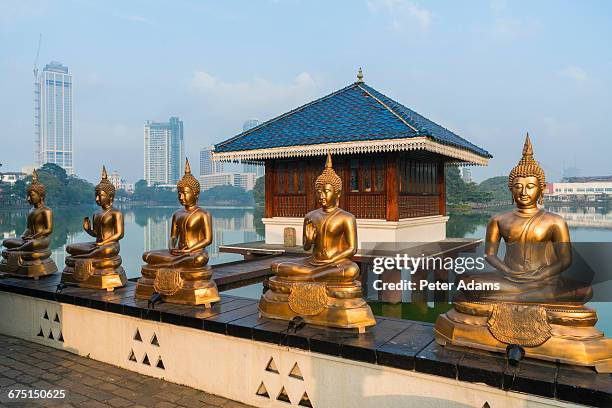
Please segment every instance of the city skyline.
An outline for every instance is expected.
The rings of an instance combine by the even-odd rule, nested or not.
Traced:
[[[162,118],[174,113],[190,125],[184,153],[195,162],[201,148],[240,133],[245,118],[260,118],[263,122],[353,82],[357,67],[363,66],[366,83],[490,151],[494,157],[487,168],[473,168],[474,180],[508,173],[521,151],[516,148],[527,130],[532,134],[535,152],[551,180],[561,179],[564,163],[576,163],[584,175],[612,173],[606,154],[612,147],[612,127],[607,118],[611,99],[606,90],[612,87],[612,52],[605,42],[612,30],[608,23],[612,10],[608,3],[583,3],[478,1],[462,4],[447,1],[432,3],[421,1],[303,2],[295,0],[233,3],[187,2],[175,4],[175,13],[168,15],[165,3],[111,2],[104,7],[87,2],[7,2],[7,12],[12,18],[0,20],[0,38],[5,46],[0,51],[0,85],[4,91],[6,108],[0,110],[5,129],[1,136],[3,170],[14,170],[33,164],[30,144],[14,144],[12,140],[32,141],[32,67],[39,33],[43,33],[40,61],[61,60],[79,80],[74,92],[74,165],[79,176],[95,182],[101,163],[118,170],[130,181],[142,179],[142,122],[147,118]],[[172,64],[144,64],[162,52]],[[318,20],[323,28],[313,34],[309,22]],[[409,46],[411,53],[398,52]],[[278,36],[279,30],[292,35]]]

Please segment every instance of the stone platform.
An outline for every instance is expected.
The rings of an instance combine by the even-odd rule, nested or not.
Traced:
[[[112,293],[69,287],[58,293],[54,292],[60,277],[50,276],[36,282],[10,278],[0,279],[0,307],[6,317],[0,320],[0,332],[92,358],[147,375],[178,383],[260,407],[312,406],[317,407],[395,407],[400,406],[493,407],[612,406],[612,375],[596,373],[591,369],[526,359],[517,367],[509,366],[503,356],[482,352],[442,348],[435,343],[432,324],[377,317],[378,324],[363,335],[309,326],[296,333],[287,333],[286,323],[258,317],[257,301],[221,294],[221,301],[210,308],[163,304],[147,310],[147,302],[133,299],[135,284],[131,282]],[[82,330],[84,322],[89,322],[87,331]]]

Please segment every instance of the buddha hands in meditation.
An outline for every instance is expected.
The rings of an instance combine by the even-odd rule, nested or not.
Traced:
[[[540,302],[565,301],[586,302],[591,293],[589,288],[580,287],[577,283],[559,276],[572,264],[571,246],[569,230],[563,218],[538,207],[538,202],[542,202],[545,185],[545,174],[533,157],[533,149],[528,134],[523,151],[523,157],[517,166],[510,172],[508,186],[517,209],[494,215],[486,227],[485,260],[498,271],[481,275],[465,276],[466,280],[474,280],[479,283],[497,283],[499,290],[475,294],[480,297],[503,300]],[[506,244],[504,260],[497,256],[502,238]]]
[[[207,264],[209,259],[205,248],[212,243],[212,219],[210,214],[197,205],[200,192],[200,185],[196,178],[192,176],[188,160],[186,161],[184,177],[177,183],[178,200],[184,208],[177,211],[173,214],[168,249],[145,252],[142,258],[146,264],[141,269],[142,276],[138,282],[136,290],[136,297],[140,299],[148,299],[154,301],[154,294],[160,294],[164,301],[174,303],[196,305],[204,304],[207,308],[220,299],[216,285],[211,279],[212,271]]]
[[[63,276],[64,281],[76,283],[83,287],[112,290],[116,287],[123,286],[126,282],[125,272],[121,266],[122,261],[119,255],[120,249],[119,241],[124,235],[124,219],[121,211],[113,207],[115,188],[108,178],[106,170],[103,165],[101,181],[95,188],[95,202],[101,209],[94,213],[92,219],[85,217],[83,221],[83,230],[89,235],[95,238],[94,242],[75,243],[67,246],[66,251],[70,254],[66,258],[66,265]]]
[[[53,211],[44,205],[46,193],[44,185],[40,183],[36,169],[32,175],[32,182],[27,188],[27,201],[32,207],[28,213],[26,228],[20,237],[3,240],[4,249],[2,254],[5,259],[0,264],[0,271],[34,277],[50,274],[57,271],[56,264],[48,257],[52,254],[49,249],[50,241],[50,236],[53,230]]]
[[[332,168],[331,156],[328,155],[324,171],[315,181],[315,187],[321,207],[305,214],[303,226],[303,248],[307,251],[313,251],[311,255],[299,261],[273,263],[270,270],[277,275],[269,279],[269,290],[261,297],[259,309],[262,316],[286,320],[301,316],[309,323],[342,328],[356,328],[362,333],[367,326],[376,325],[370,308],[362,298],[361,284],[357,280],[360,270],[357,264],[350,259],[357,251],[357,230],[355,216],[339,208],[338,203],[342,188],[342,181]]]

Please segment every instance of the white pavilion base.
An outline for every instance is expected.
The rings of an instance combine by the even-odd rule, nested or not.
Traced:
[[[448,216],[432,216],[401,219],[397,221],[388,221],[380,219],[357,219],[359,248],[363,242],[433,242],[446,239],[446,224],[449,218]],[[262,218],[265,228],[265,244],[284,244],[284,229],[289,226],[296,229],[296,242],[298,246],[302,245],[303,223],[303,218],[293,217]]]
[[[484,406],[513,408],[542,407],[568,407],[576,405],[520,393],[507,392],[481,384],[462,382],[452,379],[347,360],[310,352],[188,328],[15,294],[0,291],[0,333],[64,350],[140,373],[198,389],[258,407],[297,407],[305,392],[315,408],[371,407],[376,408],[415,407],[473,407],[480,408]],[[276,399],[284,388],[291,402],[284,402]],[[265,369],[274,366],[277,372]],[[149,365],[143,363],[146,355]]]

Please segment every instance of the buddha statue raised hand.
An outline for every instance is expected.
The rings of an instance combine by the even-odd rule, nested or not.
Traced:
[[[32,176],[32,182],[27,188],[27,199],[33,208],[28,212],[26,229],[19,238],[10,238],[3,241],[2,259],[0,263],[0,272],[15,276],[38,279],[39,277],[55,273],[58,269],[54,261],[50,258],[51,252],[49,248],[53,226],[53,211],[44,205],[44,201],[46,193],[45,187],[39,180],[36,170],[34,170]]]
[[[315,180],[315,187],[321,207],[312,211],[305,215],[303,227],[303,246],[305,251],[312,251],[312,255],[306,257],[300,262],[280,262],[271,264],[271,269],[275,276],[269,279],[269,290],[262,296],[259,306],[260,314],[265,317],[288,320],[301,315],[307,323],[342,328],[356,328],[362,333],[366,327],[376,324],[370,308],[362,298],[361,283],[357,280],[360,272],[359,266],[350,259],[357,251],[357,230],[355,217],[337,206],[342,189],[342,181],[333,169],[331,157],[329,154],[322,174]]]
[[[456,298],[452,310],[439,317],[435,326],[437,343],[478,348],[505,353],[508,345],[517,345],[523,348],[526,356],[579,365],[593,366],[600,372],[612,372],[612,340],[604,337],[603,333],[594,327],[597,320],[596,311],[583,305],[592,297],[591,285],[562,276],[572,264],[572,253],[569,230],[563,218],[538,207],[538,202],[542,204],[545,185],[544,171],[534,158],[531,140],[527,134],[523,150],[523,157],[510,173],[507,183],[517,209],[494,215],[487,225],[485,244],[485,260],[496,270],[477,274],[458,275],[458,279],[466,289]],[[498,256],[502,239],[506,245],[503,260]]]
[[[121,211],[113,207],[115,188],[108,179],[106,170],[103,165],[101,181],[95,188],[95,200],[100,209],[93,216],[92,221],[86,216],[83,221],[83,230],[89,235],[95,238],[94,242],[77,243],[68,245],[66,249],[69,255],[65,260],[66,266],[62,275],[62,282],[75,284],[82,287],[111,291],[126,284],[127,280],[125,272],[121,265],[122,260],[119,254],[120,250],[119,240],[124,237],[124,219]]]
[[[178,201],[185,207],[175,212],[172,217],[169,245],[168,249],[155,250],[143,253],[142,259],[146,264],[142,266],[142,276],[139,280],[136,291],[136,297],[142,299],[150,299],[155,292],[161,295],[164,301],[174,303],[196,305],[204,304],[209,307],[220,299],[216,285],[211,278],[212,270],[207,264],[209,258],[205,248],[212,243],[212,219],[210,214],[197,205],[200,192],[200,184],[191,172],[189,163],[186,159],[185,174],[177,184]]]

